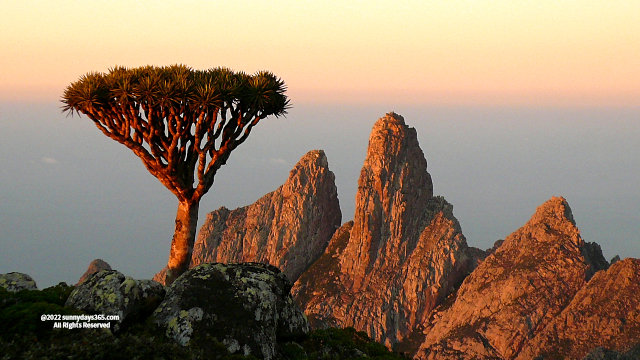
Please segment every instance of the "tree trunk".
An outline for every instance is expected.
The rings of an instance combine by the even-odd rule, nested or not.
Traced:
[[[166,275],[166,281],[165,285],[171,285],[173,281],[188,269],[191,261],[192,253],[196,235],[199,205],[199,201],[179,202],[175,223],[175,232],[173,237]]]

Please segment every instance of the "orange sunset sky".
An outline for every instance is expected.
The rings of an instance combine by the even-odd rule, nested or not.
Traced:
[[[444,104],[611,106],[636,106],[640,104],[640,0],[531,1],[497,0],[375,1],[258,1],[60,0],[56,1],[4,0],[0,6],[0,101],[56,101],[66,86],[87,71],[104,71],[115,65],[133,66],[181,63],[197,68],[224,66],[249,72],[266,69],[283,78],[289,87],[289,96],[297,103],[365,103],[383,99],[405,103]]]

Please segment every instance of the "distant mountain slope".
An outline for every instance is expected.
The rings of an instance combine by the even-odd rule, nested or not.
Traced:
[[[583,242],[566,199],[554,197],[538,208],[530,221],[517,231],[507,237],[501,247],[474,270],[461,286],[452,305],[434,317],[433,325],[426,334],[426,339],[417,354],[417,359],[514,359],[533,337],[541,332],[563,311],[596,271],[606,268],[608,264],[604,259],[598,244]]]
[[[559,358],[566,359],[580,359],[595,347],[601,347],[622,352],[628,349],[630,345],[640,344],[640,260],[629,258],[615,263],[606,271],[598,272],[575,296],[567,307],[541,332],[525,346],[518,359],[529,359],[541,356],[545,359]]]

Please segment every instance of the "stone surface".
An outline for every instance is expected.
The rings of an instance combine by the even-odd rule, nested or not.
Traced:
[[[490,251],[491,249],[487,250],[483,250],[475,247],[469,247],[468,250],[469,257],[471,258],[470,267],[472,268],[469,270],[473,270],[479,266],[491,253]]]
[[[636,360],[640,359],[640,343],[626,351],[622,352],[611,350],[601,347],[596,348],[589,352],[582,360]]]
[[[342,321],[342,316],[335,316],[334,312],[341,311],[336,307],[347,302],[353,297],[342,281],[347,276],[342,273],[339,264],[339,257],[344,254],[344,250],[349,240],[350,233],[353,227],[353,221],[349,221],[341,226],[334,234],[325,252],[298,280],[293,286],[292,293],[297,304],[300,304],[313,328],[341,327]]]
[[[425,326],[426,339],[416,356],[419,359],[514,359],[535,335],[542,332],[569,303],[596,271],[606,268],[607,264],[596,244],[585,243],[580,236],[566,199],[554,197],[538,208],[535,214],[527,224],[506,238],[496,252],[485,259],[472,274],[466,278],[449,305],[432,316],[431,325]]]
[[[578,292],[567,307],[541,332],[525,346],[518,359],[528,359],[541,356],[545,359],[580,359],[596,346],[622,352],[631,344],[640,343],[640,260],[628,258],[615,263],[608,270],[596,273],[586,286]]]
[[[309,330],[309,324],[303,313],[293,302],[290,293],[291,286],[286,276],[275,267],[259,263],[228,264],[216,263],[206,263],[192,268],[183,274],[169,287],[165,298],[153,315],[155,321],[166,329],[166,334],[180,344],[187,346],[208,346],[207,342],[213,339],[226,345],[227,349],[234,354],[251,355],[266,359],[272,359],[276,357],[277,342],[282,342],[303,337]]]
[[[259,262],[271,264],[282,270],[292,283],[323,253],[332,235],[340,225],[342,216],[338,200],[334,174],[329,170],[327,158],[322,150],[313,150],[304,155],[291,171],[286,182],[275,191],[264,196],[253,204],[233,210],[223,207],[208,214],[206,220],[201,228],[193,250],[191,268],[201,263],[224,262]],[[164,271],[153,278],[158,281],[164,280]]]
[[[129,324],[137,321],[151,314],[164,298],[165,290],[161,284],[151,280],[135,280],[115,270],[102,270],[96,273],[74,289],[67,300],[64,306],[93,313],[107,315],[119,315],[119,320],[112,323],[112,331],[117,332],[126,328]]]
[[[493,247],[484,250],[474,247],[469,247],[468,252],[471,259],[471,270],[473,270],[483,262],[487,257],[495,252],[504,242],[504,240],[498,240],[494,242]]]
[[[314,326],[351,326],[368,333],[370,337],[391,346],[400,342],[412,341],[411,336],[433,309],[450,294],[468,273],[470,259],[467,253],[467,245],[458,222],[453,215],[452,206],[440,197],[434,198],[431,178],[427,170],[427,162],[419,146],[415,129],[406,125],[402,117],[394,113],[390,113],[377,121],[371,133],[367,155],[359,178],[354,221],[346,224],[336,232],[323,256],[294,285],[294,296]]]
[[[28,275],[26,274],[15,272],[11,272],[4,274],[0,274],[0,286],[11,292],[17,292],[21,290],[37,290],[36,282]]]
[[[86,280],[91,276],[96,273],[102,270],[112,270],[111,266],[108,263],[101,259],[94,259],[89,265],[86,271],[80,278],[76,285],[77,286],[84,282]]]
[[[620,256],[619,255],[615,255],[610,261],[610,263],[611,265],[621,260]]]

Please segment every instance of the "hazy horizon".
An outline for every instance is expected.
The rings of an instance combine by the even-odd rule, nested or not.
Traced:
[[[553,196],[563,196],[568,200],[585,241],[596,241],[602,246],[605,257],[639,257],[640,209],[639,168],[640,109],[545,109],[541,108],[392,106],[388,104],[365,106],[321,106],[300,104],[292,109],[286,118],[270,118],[258,125],[247,142],[234,151],[227,165],[220,169],[213,187],[201,202],[199,226],[209,213],[221,206],[232,208],[248,205],[282,184],[297,161],[309,150],[325,149],[330,168],[335,174],[344,223],[353,218],[358,177],[365,157],[370,131],[375,121],[391,110],[402,115],[409,126],[416,128],[434,185],[434,194],[444,196],[453,206],[469,245],[485,249],[525,224],[538,206]],[[59,104],[22,105],[1,103],[0,110],[5,127],[0,138],[1,181],[0,196],[0,245],[5,249],[0,256],[0,273],[19,271],[33,276],[41,288],[63,281],[74,284],[93,259],[101,258],[127,275],[137,278],[150,278],[167,263],[177,204],[176,198],[145,170],[140,160],[126,148],[101,134],[86,117],[67,117],[60,113]]]

